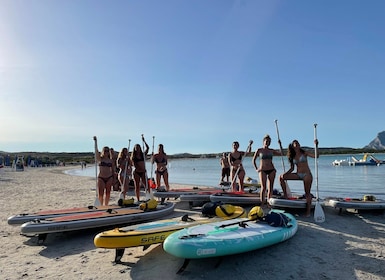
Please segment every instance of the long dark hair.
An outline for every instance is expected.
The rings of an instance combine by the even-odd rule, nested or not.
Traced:
[[[293,140],[289,145],[288,147],[287,154],[288,159],[291,164],[292,164],[294,159],[296,155],[296,154],[293,143],[296,142],[300,143],[296,140]],[[304,151],[300,146],[300,151],[301,153],[305,153],[305,149]]]

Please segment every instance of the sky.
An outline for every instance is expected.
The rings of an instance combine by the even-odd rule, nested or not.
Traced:
[[[385,77],[385,1],[330,0],[320,1],[297,0],[291,1],[269,0],[184,0],[0,0],[0,151],[15,152],[31,151],[42,152],[93,152],[93,135],[97,136],[99,147],[109,146],[117,150],[141,142],[141,135],[144,135],[151,149],[162,143],[167,154],[190,153],[218,153],[232,150],[232,141],[240,142],[240,150],[246,150],[250,139],[254,141],[253,150],[261,146],[264,135],[269,134],[272,139],[271,148],[279,148],[277,129],[284,148],[295,138],[304,146],[312,146],[316,131],[320,147],[343,147],[362,148],[371,142],[384,129]]]

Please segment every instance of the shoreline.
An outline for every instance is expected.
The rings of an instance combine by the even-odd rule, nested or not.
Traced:
[[[161,244],[153,245],[145,251],[141,248],[127,248],[122,259],[123,264],[112,265],[115,250],[96,248],[93,243],[93,238],[101,229],[54,234],[50,234],[43,245],[36,245],[36,238],[30,238],[20,235],[19,227],[7,225],[7,218],[12,215],[49,209],[58,209],[71,207],[92,205],[95,198],[95,191],[90,190],[95,187],[95,178],[70,175],[63,173],[74,166],[59,167],[29,168],[22,172],[5,170],[0,173],[1,227],[2,246],[0,256],[0,273],[3,279],[112,279],[148,279],[160,276],[171,279],[185,279],[238,278],[255,279],[259,278],[274,279],[385,279],[385,214],[344,212],[339,216],[338,210],[328,207],[323,207],[327,220],[321,224],[314,223],[313,218],[306,218],[300,213],[296,216],[299,226],[297,234],[292,238],[280,244],[247,253],[225,257],[217,268],[218,259],[214,258],[210,259],[192,260],[185,272],[180,275],[175,274],[184,261],[164,252]],[[189,209],[188,203],[175,200],[176,208],[172,216],[180,216],[184,213],[199,213],[199,209]],[[119,192],[111,192],[111,201],[117,201]],[[184,187],[185,185],[171,184],[172,188]]]

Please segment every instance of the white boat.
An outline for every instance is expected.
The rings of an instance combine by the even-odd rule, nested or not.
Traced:
[[[348,159],[345,159],[341,160],[335,160],[331,163],[335,166],[348,166],[350,165],[350,161]]]
[[[352,160],[350,163],[351,166],[355,166],[372,165],[379,165],[376,161],[372,159],[368,160],[367,159],[368,155],[369,154],[365,153],[362,159],[359,160],[353,156],[352,157],[351,156]]]
[[[331,163],[335,166],[360,166],[375,165],[379,165],[385,163],[383,162],[385,161],[376,159],[375,157],[366,153],[365,153],[362,159],[358,159],[354,156],[352,156],[349,158],[341,160],[335,160]],[[370,157],[369,161],[368,158],[368,157]]]

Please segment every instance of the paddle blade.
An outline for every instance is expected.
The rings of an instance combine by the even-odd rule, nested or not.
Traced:
[[[319,201],[317,201],[315,206],[314,215],[314,219],[316,223],[323,223],[325,221],[325,217],[324,212],[321,205],[320,205]]]
[[[100,206],[100,202],[98,198],[99,197],[96,197],[94,202],[94,206]]]
[[[291,198],[292,196],[291,190],[290,189],[286,181],[286,191],[288,198]]]

